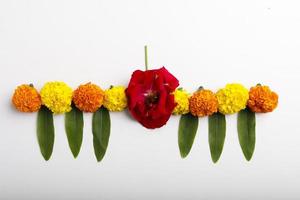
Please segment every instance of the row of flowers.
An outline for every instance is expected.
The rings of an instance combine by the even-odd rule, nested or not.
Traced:
[[[70,112],[72,108],[72,101],[79,110],[86,112],[96,112],[102,105],[106,108],[111,111],[123,111],[127,106],[127,99],[125,93],[125,87],[121,86],[113,86],[105,91],[95,84],[89,83],[81,85],[75,90],[74,90],[64,82],[49,82],[44,85],[39,93],[33,86],[34,85],[23,84],[17,87],[12,98],[12,102],[16,109],[22,112],[37,112],[43,104],[54,113],[59,114]]]
[[[54,140],[54,131],[52,115],[66,113],[66,129],[69,145],[74,156],[78,155],[82,143],[83,121],[82,112],[88,112],[93,113],[93,121],[92,125],[94,138],[93,142],[95,154],[98,161],[102,160],[108,144],[110,132],[110,119],[109,112],[119,112],[128,109],[132,117],[145,127],[150,129],[159,128],[166,124],[172,114],[181,116],[178,131],[178,142],[181,156],[186,157],[190,151],[198,128],[198,118],[209,116],[209,140],[212,159],[216,163],[222,153],[226,132],[226,124],[225,115],[229,114],[238,113],[238,127],[239,141],[246,160],[251,160],[255,145],[255,113],[265,113],[273,111],[278,106],[278,95],[268,87],[259,84],[248,89],[242,85],[237,83],[228,84],[216,92],[200,87],[195,93],[190,93],[179,87],[179,81],[163,67],[163,68],[143,71],[139,70],[134,71],[127,87],[121,86],[112,86],[105,90],[93,83],[88,83],[81,85],[74,90],[64,82],[47,82],[39,91],[31,85],[24,84],[17,87],[12,97],[12,102],[16,109],[22,112],[38,112],[38,138],[41,151],[46,161],[51,157]]]
[[[123,86],[112,86],[105,91],[95,84],[89,83],[81,85],[74,91],[65,82],[47,82],[42,88],[40,93],[31,85],[24,84],[17,87],[12,98],[12,102],[16,109],[22,112],[37,112],[43,104],[54,113],[59,114],[71,111],[71,107],[72,101],[79,110],[85,112],[96,112],[102,105],[110,111],[123,111],[127,106],[126,88]],[[181,88],[176,89],[172,94],[174,95],[174,104],[171,100],[169,103],[174,107],[171,112],[176,115],[180,115],[190,113],[194,116],[201,117],[212,115],[214,113],[219,112],[223,114],[231,114],[236,113],[248,106],[253,112],[260,113],[272,112],[277,107],[278,101],[278,95],[267,86],[258,85],[250,88],[250,91],[241,84],[234,83],[232,84],[227,84],[226,87],[219,90],[215,93],[210,90],[201,87],[191,95],[185,90]],[[155,103],[158,93],[151,94],[151,90],[145,101],[145,105],[150,105]],[[157,128],[150,124],[147,128]],[[134,98],[130,96],[127,98]]]
[[[182,89],[177,89],[174,94],[177,105],[172,113],[179,114],[185,114],[190,113],[195,116],[200,117],[212,115],[214,113],[219,112],[223,114],[231,114],[236,113],[243,109],[247,106],[254,112],[261,113],[265,113],[273,111],[277,107],[278,101],[278,95],[274,92],[267,86],[258,85],[250,88],[250,91],[241,84],[234,83],[232,84],[228,84],[223,88],[214,93],[210,90],[205,89],[201,87],[190,97],[189,93]]]

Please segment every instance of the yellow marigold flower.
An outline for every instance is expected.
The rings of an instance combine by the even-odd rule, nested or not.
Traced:
[[[87,84],[81,85],[74,91],[73,97],[73,101],[76,107],[80,110],[86,112],[94,112],[102,106],[104,97],[104,91],[98,86],[94,84],[88,83]]]
[[[70,88],[66,83],[57,81],[55,82],[47,82],[43,87],[41,90],[40,94],[41,94],[42,103],[47,107],[54,113],[56,114],[68,112],[71,110],[72,94],[72,88]]]
[[[126,88],[122,86],[113,86],[109,89],[105,90],[105,94],[104,99],[103,106],[106,108],[110,111],[120,111],[124,110],[127,106],[127,99],[125,91]]]
[[[217,112],[218,110],[218,103],[217,99],[215,95],[212,91],[204,89],[200,89],[191,96],[189,100],[190,106],[190,111],[192,115],[200,117],[212,115],[212,114]]]
[[[278,102],[278,96],[275,92],[271,91],[269,87],[268,86],[264,86],[258,85],[254,87],[252,87],[250,88],[248,104],[248,107],[254,112],[264,113],[273,111],[277,106]]]
[[[180,88],[178,89],[176,89],[173,94],[174,95],[174,99],[177,104],[173,111],[173,114],[178,115],[186,114],[189,113],[189,93],[187,91]]]
[[[218,100],[219,106],[219,111],[223,114],[232,114],[240,111],[241,110],[246,108],[246,106],[249,96],[248,91],[243,85],[234,83],[232,84],[227,84],[225,88],[219,90],[216,94]]]
[[[37,90],[31,85],[24,84],[22,85],[21,85],[16,88],[12,98],[12,102],[16,109],[22,112],[35,112],[39,110],[41,106],[41,98]]]

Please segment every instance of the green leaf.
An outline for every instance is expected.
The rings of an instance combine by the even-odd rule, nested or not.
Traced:
[[[94,147],[94,151],[98,162],[102,160],[106,151],[108,145],[110,134],[110,124],[111,124],[110,120],[110,116],[109,112],[106,108],[102,107],[96,111],[93,115],[92,124],[93,139]]]
[[[72,106],[72,110],[69,112],[65,114],[65,126],[66,134],[68,139],[68,143],[71,151],[75,159],[77,157],[80,151],[81,145],[82,145],[83,131],[84,122],[83,121],[83,114],[76,106]]]
[[[48,161],[52,155],[54,143],[54,137],[55,139],[54,133],[53,114],[49,109],[44,106],[42,106],[38,113],[37,120],[37,136],[40,149],[42,155],[46,161]]]
[[[179,124],[178,137],[178,142],[180,153],[182,158],[185,158],[189,153],[192,147],[194,140],[198,127],[198,117],[196,117],[190,114],[186,114],[181,116]]]
[[[246,108],[238,113],[238,119],[237,123],[239,142],[246,160],[250,161],[250,160],[252,157],[255,147],[255,123],[256,125],[255,117],[255,113]]]
[[[209,125],[209,142],[211,157],[213,162],[216,163],[219,159],[221,155],[223,149],[226,133],[226,122],[225,115],[224,115],[220,113],[214,113],[213,115],[209,116],[209,121],[208,119]]]
[[[106,148],[105,150],[101,145],[99,141],[95,136],[93,139],[94,152],[97,160],[99,163],[103,158],[106,152]]]

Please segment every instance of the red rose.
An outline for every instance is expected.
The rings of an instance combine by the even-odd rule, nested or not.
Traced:
[[[158,128],[166,124],[172,113],[172,112],[176,105],[172,92],[177,88],[179,84],[178,80],[163,67],[155,70],[149,70],[145,71],[137,70],[133,73],[127,89],[126,88],[126,93],[128,100],[128,108],[132,116],[145,127],[150,129]]]

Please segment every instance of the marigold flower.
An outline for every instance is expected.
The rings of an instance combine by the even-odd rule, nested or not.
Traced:
[[[126,94],[125,92],[126,88],[122,86],[113,86],[109,89],[105,90],[105,92],[103,106],[109,110],[110,111],[120,111],[124,110],[127,106],[127,99]]]
[[[264,86],[258,85],[254,87],[252,87],[250,88],[248,104],[248,106],[253,112],[264,113],[273,111],[277,106],[278,102],[278,96],[275,92],[271,91],[269,87],[268,86]]]
[[[41,94],[42,103],[47,107],[54,113],[56,114],[68,112],[71,110],[72,94],[72,88],[69,87],[66,83],[62,82],[54,81],[56,82],[47,82],[43,87],[41,90],[40,94]]]
[[[173,111],[173,114],[178,115],[186,114],[189,113],[189,93],[181,88],[177,89],[173,92],[174,96],[175,101],[177,104]]]
[[[104,97],[104,91],[98,86],[94,84],[88,83],[87,84],[81,85],[74,91],[73,97],[73,101],[76,107],[80,110],[86,112],[94,112],[96,111],[102,106]]]
[[[212,91],[204,89],[200,89],[191,96],[189,100],[190,106],[190,111],[192,115],[200,117],[212,115],[212,114],[217,112],[218,110],[218,103],[217,99],[215,95]]]
[[[16,109],[22,112],[35,112],[39,110],[41,106],[41,98],[38,92],[32,85],[22,84],[16,88],[12,98],[12,102]]]
[[[248,91],[243,85],[234,83],[232,84],[227,84],[225,88],[219,90],[216,94],[216,96],[218,100],[219,108],[218,106],[219,111],[223,114],[232,114],[240,111],[241,110],[246,108],[247,101],[249,97]]]

